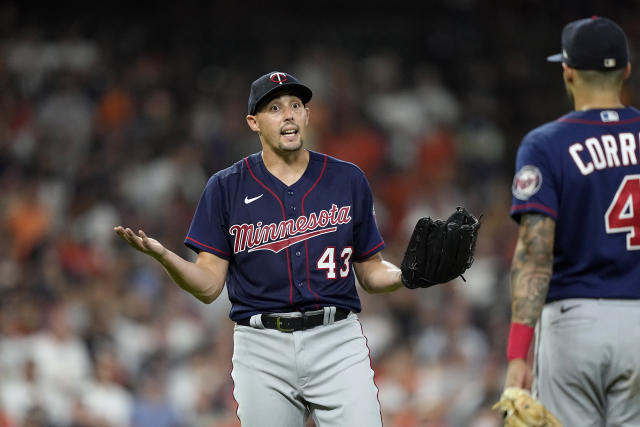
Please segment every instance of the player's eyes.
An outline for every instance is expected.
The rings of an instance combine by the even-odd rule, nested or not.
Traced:
[[[273,104],[268,107],[269,111],[274,112],[278,112],[283,109],[282,108],[280,104],[274,103],[276,104]],[[290,108],[295,111],[299,110],[303,108],[303,105],[299,102],[294,102],[290,104]]]

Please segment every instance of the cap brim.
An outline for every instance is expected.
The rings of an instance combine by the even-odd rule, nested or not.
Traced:
[[[552,55],[547,57],[547,61],[550,62],[561,62],[563,61],[563,57],[562,53],[557,53],[559,54]]]
[[[299,83],[287,83],[275,87],[263,94],[253,107],[253,111],[249,113],[254,115],[259,106],[265,102],[269,101],[275,97],[279,92],[285,91],[289,91],[300,98],[305,105],[309,102],[312,97],[312,91],[307,87]]]

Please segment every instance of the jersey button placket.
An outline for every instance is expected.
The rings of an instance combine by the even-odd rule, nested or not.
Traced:
[[[295,218],[297,209],[296,208],[294,204],[294,200],[293,195],[294,197],[294,192],[291,188],[286,191],[287,196],[285,197],[290,205],[289,206],[289,217],[291,218]]]
[[[291,189],[287,189],[285,198],[288,205],[289,203],[289,218],[295,219],[297,214],[297,210],[294,204],[294,191]],[[304,281],[294,277],[294,280],[296,280],[295,285],[301,293],[305,283]],[[292,259],[291,261],[293,270],[296,271],[296,264],[300,264],[301,260],[296,260]],[[299,247],[295,252],[292,251],[298,259],[302,256],[302,252]],[[291,249],[293,250],[293,246]]]

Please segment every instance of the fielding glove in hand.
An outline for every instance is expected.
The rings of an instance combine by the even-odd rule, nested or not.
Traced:
[[[468,212],[462,207],[458,207],[454,213],[445,221],[441,220],[434,220],[429,217],[421,218],[417,223],[412,234],[401,265],[402,277],[403,284],[409,289],[424,288],[450,281],[464,273],[472,264],[480,224],[480,220]]]
[[[491,408],[500,410],[504,419],[504,427],[562,427],[562,423],[547,409],[526,390],[516,387],[509,387],[504,390],[500,400]]]

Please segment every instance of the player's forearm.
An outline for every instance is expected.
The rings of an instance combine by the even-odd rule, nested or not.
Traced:
[[[219,272],[198,263],[200,259],[195,263],[186,260],[171,251],[167,250],[162,256],[155,257],[163,266],[169,275],[175,283],[201,301],[208,304],[214,301],[220,294],[224,286],[226,275],[226,269]]]
[[[553,267],[553,245],[555,229],[555,223],[551,218],[536,214],[529,214],[522,217],[519,233],[518,241],[514,255],[511,271],[511,294],[512,322],[527,325],[533,327],[538,319],[546,299]]]
[[[399,268],[390,262],[383,260],[381,256],[372,260],[368,260],[361,263],[354,264],[360,285],[366,292],[374,294],[391,292],[396,290],[403,286],[401,280],[401,272]]]

